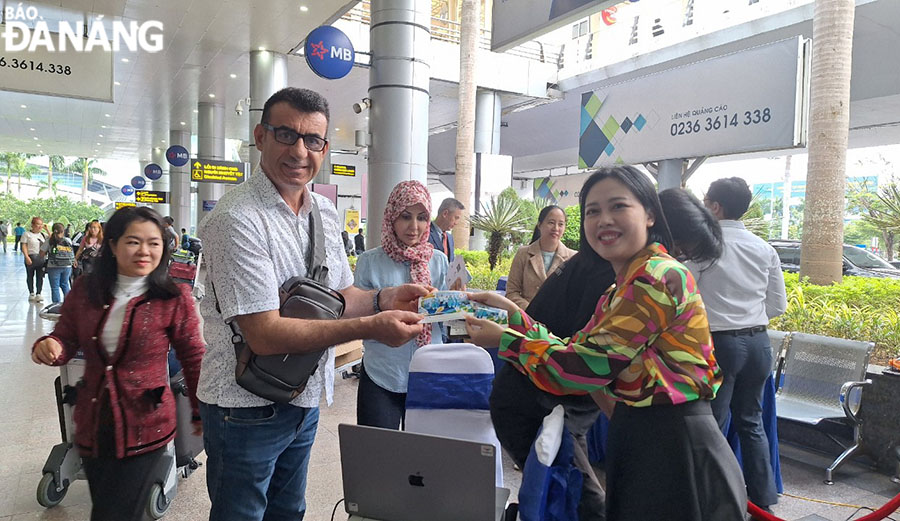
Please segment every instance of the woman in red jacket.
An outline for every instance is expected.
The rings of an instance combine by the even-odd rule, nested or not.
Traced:
[[[91,521],[121,520],[139,520],[152,483],[152,470],[175,435],[175,399],[168,386],[167,355],[171,344],[183,367],[196,422],[195,434],[199,432],[196,391],[204,347],[194,303],[188,285],[176,285],[166,272],[170,253],[164,239],[162,218],[152,208],[126,207],[115,212],[106,226],[104,243],[92,273],[78,279],[62,307],[60,319],[52,333],[35,341],[32,358],[36,363],[57,366],[67,363],[79,349],[83,351],[86,364],[84,378],[78,385],[74,418],[76,426],[75,443],[81,452],[93,503]]]

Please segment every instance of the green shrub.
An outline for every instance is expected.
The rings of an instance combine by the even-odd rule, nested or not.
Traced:
[[[770,326],[777,330],[802,332],[857,340],[872,341],[876,343],[874,361],[881,363],[900,355],[900,280],[845,276],[841,284],[829,286],[816,286],[800,280],[797,274],[785,273],[785,281],[788,300],[787,312],[769,322]]]
[[[488,252],[484,251],[475,251],[456,249],[454,251],[455,255],[462,256],[465,260],[467,266],[471,271],[471,267],[482,264],[487,266],[488,262]]]
[[[564,244],[571,249],[578,250],[580,241],[580,209],[579,205],[574,205],[565,208],[566,220],[566,229],[561,239]]]
[[[500,277],[508,275],[513,258],[502,258],[494,270],[490,270],[486,257],[483,262],[475,264],[470,264],[467,260],[467,268],[473,277],[467,287],[471,289],[494,290]],[[479,253],[487,253],[485,252],[476,252]]]

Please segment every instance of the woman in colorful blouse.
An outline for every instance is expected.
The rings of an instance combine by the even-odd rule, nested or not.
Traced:
[[[541,389],[556,394],[592,394],[598,402],[616,402],[610,424],[607,466],[607,520],[743,520],[747,499],[740,468],[712,416],[709,404],[721,382],[702,301],[691,273],[666,252],[673,240],[653,186],[645,175],[630,166],[597,170],[586,182],[580,193],[586,239],[597,254],[611,262],[617,280],[597,303],[596,311],[584,328],[568,339],[558,339],[507,299],[491,293],[470,295],[473,300],[509,310],[510,326],[507,330],[490,322],[467,317],[467,328],[475,344],[500,347],[500,356],[517,366]]]

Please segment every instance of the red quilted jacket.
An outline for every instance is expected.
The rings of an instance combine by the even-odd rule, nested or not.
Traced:
[[[194,302],[187,285],[179,285],[180,295],[167,300],[135,297],[128,303],[117,349],[111,357],[99,341],[108,313],[109,306],[97,307],[88,301],[86,277],[80,277],[64,301],[59,321],[50,336],[63,345],[63,353],[54,365],[65,365],[81,348],[85,358],[84,384],[78,388],[74,417],[76,428],[75,442],[84,454],[98,456],[95,441],[99,426],[99,397],[104,389],[108,389],[115,423],[116,456],[120,458],[136,455],[162,447],[173,438],[176,424],[175,399],[168,385],[167,358],[170,343],[174,348],[178,359],[182,363],[194,415],[198,414],[196,392],[204,346]]]

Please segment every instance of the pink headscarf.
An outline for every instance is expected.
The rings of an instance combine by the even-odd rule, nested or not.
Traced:
[[[401,263],[408,262],[410,266],[410,274],[411,282],[431,286],[431,277],[429,267],[429,263],[434,251],[427,239],[430,230],[430,226],[426,228],[418,244],[414,246],[409,246],[399,241],[394,231],[394,223],[403,211],[412,206],[421,203],[430,215],[431,209],[431,198],[425,186],[417,181],[405,181],[398,184],[391,193],[386,204],[382,225],[382,248],[389,257],[396,262]],[[431,326],[426,326],[417,338],[417,344],[421,346],[431,342]]]

